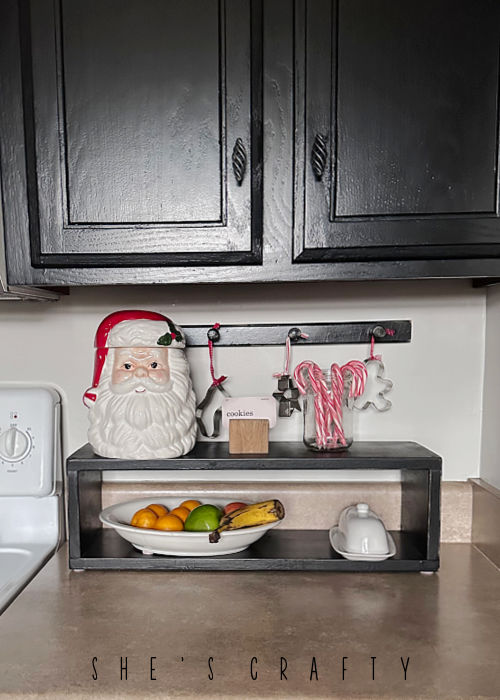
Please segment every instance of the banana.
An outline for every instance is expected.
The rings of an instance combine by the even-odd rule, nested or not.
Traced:
[[[232,530],[258,526],[274,522],[284,518],[285,512],[283,505],[279,500],[274,499],[247,506],[223,516],[217,529],[210,533],[209,538],[210,542],[215,543],[219,541],[221,532],[228,530]]]

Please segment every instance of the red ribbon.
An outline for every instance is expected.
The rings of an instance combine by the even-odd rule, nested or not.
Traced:
[[[227,378],[226,376],[222,375],[218,378],[215,377],[214,367],[213,360],[213,341],[209,339],[208,344],[210,363],[210,372],[212,380],[212,386],[218,386],[222,384]],[[215,323],[212,327],[213,329],[217,330],[221,327],[219,323]]]

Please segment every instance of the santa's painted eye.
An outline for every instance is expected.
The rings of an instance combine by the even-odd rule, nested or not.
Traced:
[[[158,363],[155,361],[156,362],[152,362],[150,366],[152,367],[150,368],[156,369],[158,367]]]
[[[123,367],[127,370],[131,369],[131,364],[129,363],[124,363]]]

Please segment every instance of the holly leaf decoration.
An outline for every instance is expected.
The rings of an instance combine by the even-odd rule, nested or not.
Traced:
[[[167,319],[168,329],[169,327],[169,332],[167,332],[158,339],[157,342],[158,345],[166,346],[170,346],[174,341],[178,342],[182,341],[182,335],[178,328],[174,325],[170,319]]]
[[[168,332],[158,338],[157,343],[159,345],[166,346],[170,346],[172,342],[172,334]]]

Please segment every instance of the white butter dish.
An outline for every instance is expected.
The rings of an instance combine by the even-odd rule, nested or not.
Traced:
[[[336,552],[346,559],[354,561],[373,561],[371,562],[383,561],[395,555],[396,553],[396,546],[394,540],[389,532],[387,535],[390,550],[385,554],[370,554],[354,553],[350,552],[345,549],[345,539],[343,535],[339,530],[338,526],[333,526],[329,532],[329,537],[331,545],[335,552]]]
[[[396,551],[394,540],[387,531],[381,519],[372,511],[365,502],[344,509],[340,515],[338,525],[330,530],[330,540],[333,548],[341,555],[351,560],[380,561],[394,555]]]

